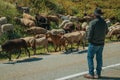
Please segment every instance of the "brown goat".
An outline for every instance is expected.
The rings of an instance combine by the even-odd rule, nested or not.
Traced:
[[[46,17],[48,18],[47,19],[52,22],[53,22],[57,25],[59,25],[59,18],[56,16],[50,15]]]
[[[27,50],[29,56],[30,58],[30,53],[27,47],[27,44],[25,40],[21,39],[12,39],[14,40],[9,40],[4,43],[1,45],[2,51],[5,51],[10,54],[9,55],[8,57],[10,61],[11,59],[11,52],[15,50],[20,50],[20,52],[17,57],[17,59],[18,59],[21,53],[21,49],[24,48],[26,53]]]
[[[58,34],[59,35],[53,35],[52,33],[48,33],[48,37],[50,37],[55,47],[55,49],[54,47],[56,53],[58,46],[60,51],[61,50],[61,46],[65,47],[66,50],[66,47],[65,40],[66,42],[65,38],[62,38],[62,35]]]
[[[112,37],[115,36],[118,38],[120,38],[118,36],[120,33],[120,28],[116,28],[108,32],[107,36],[111,41],[112,39]]]
[[[75,26],[73,22],[69,22],[65,24],[63,28],[65,31],[67,33],[75,31]]]

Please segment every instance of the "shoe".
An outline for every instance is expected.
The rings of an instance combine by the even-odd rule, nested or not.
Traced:
[[[94,75],[94,79],[98,79],[102,77],[99,75]]]
[[[89,74],[85,74],[84,77],[84,78],[93,79],[94,79],[94,76],[93,76]]]

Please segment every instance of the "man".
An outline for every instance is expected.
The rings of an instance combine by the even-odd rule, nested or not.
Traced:
[[[107,25],[103,18],[100,16],[103,14],[100,8],[96,8],[94,12],[94,19],[89,23],[88,36],[88,43],[89,41],[88,52],[87,57],[88,63],[89,73],[84,75],[85,78],[93,79],[94,78],[100,78],[101,74],[102,66],[103,62],[102,61],[102,54],[104,46],[105,36],[106,35],[108,30]],[[97,64],[96,69],[96,74],[94,74],[94,62],[93,60],[95,54],[96,56],[96,60]]]

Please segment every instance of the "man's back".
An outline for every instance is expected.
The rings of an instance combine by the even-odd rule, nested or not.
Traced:
[[[90,26],[88,38],[89,42],[94,44],[95,45],[104,45],[105,36],[107,32],[107,25],[105,21],[103,20],[105,19],[103,19],[99,16],[98,15],[95,19],[90,22]]]

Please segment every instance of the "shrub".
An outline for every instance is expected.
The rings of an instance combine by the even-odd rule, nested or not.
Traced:
[[[4,16],[7,17],[8,21],[8,22],[12,22],[13,16],[14,18],[17,14],[18,16],[18,13],[14,5],[11,4],[7,2],[5,2],[2,0],[0,0],[0,16]]]

